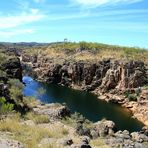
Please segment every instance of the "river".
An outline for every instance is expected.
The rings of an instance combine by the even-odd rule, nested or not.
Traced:
[[[90,93],[76,90],[65,87],[52,84],[48,84],[42,83],[32,79],[32,78],[28,76],[24,76],[22,81],[26,84],[24,88],[23,94],[26,96],[31,96],[35,97],[44,103],[65,103],[69,107],[72,112],[78,112],[91,121],[95,122],[104,118],[108,120],[110,120],[114,121],[116,125],[118,130],[125,130],[125,129],[131,132],[136,131],[140,131],[143,126],[143,124],[137,120],[132,118],[130,112],[129,112],[124,108],[116,104],[106,102],[98,99],[98,97]]]

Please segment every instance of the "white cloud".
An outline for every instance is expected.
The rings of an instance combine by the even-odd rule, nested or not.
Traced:
[[[71,0],[72,2],[80,4],[84,6],[88,6],[89,7],[94,6],[98,7],[96,6],[104,5],[108,5],[121,4],[121,3],[124,4],[124,3],[127,4],[139,2],[144,0]]]
[[[20,29],[20,30],[6,31],[0,31],[0,36],[1,36],[5,38],[9,38],[17,35],[26,34],[33,34],[34,32],[34,30],[30,29]]]
[[[36,21],[38,21],[44,17],[45,15],[39,13],[38,9],[30,9],[30,12],[24,12],[18,15],[13,16],[15,15],[1,16],[0,17],[0,29],[4,29],[17,27],[22,25],[30,23]]]

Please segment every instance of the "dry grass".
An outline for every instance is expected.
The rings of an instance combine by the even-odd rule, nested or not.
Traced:
[[[99,138],[98,139],[92,140],[90,141],[90,145],[94,148],[109,148],[109,146],[105,144],[104,140]]]
[[[26,52],[31,55],[33,55],[35,54],[43,57],[56,58],[68,60],[79,61],[93,61],[111,58],[113,59],[134,60],[140,60],[145,62],[148,63],[148,52],[147,50],[131,47],[124,47],[116,46],[91,43],[87,43],[88,49],[88,50],[86,49],[81,52],[76,52],[76,49],[81,47],[80,46],[78,43],[72,43],[70,44],[66,44],[64,45],[66,46],[60,45],[45,47],[38,49],[39,48],[28,49]],[[96,50],[92,50],[95,46]]]
[[[48,125],[50,124],[46,125],[40,125],[40,127],[47,127],[45,128],[49,130],[47,131],[50,131],[50,134],[52,138],[56,138],[56,139],[60,138],[64,138],[63,137],[68,135],[69,133],[68,129],[64,127],[59,123],[55,123],[53,124],[52,124]]]
[[[12,133],[10,138],[17,140],[23,143],[25,147],[26,148],[36,148],[37,146],[43,138],[61,138],[67,135],[68,133],[68,131],[64,128],[54,126],[54,125],[49,128],[48,128],[43,124],[42,126],[38,124],[32,125],[34,126],[22,124],[23,119],[18,115],[14,115],[10,118],[6,118],[5,120],[1,121],[0,122],[0,131],[4,132],[8,132]],[[44,121],[42,117],[36,117],[34,118],[38,118],[38,122]]]
[[[84,52],[77,53],[73,56],[74,60],[79,61],[94,61],[98,59],[97,55],[87,51],[82,51]]]
[[[32,112],[30,112],[26,114],[25,117],[26,119],[34,121],[34,123],[39,124],[45,123],[49,123],[50,121],[48,115],[38,115]]]
[[[104,50],[96,51],[96,53],[94,53],[86,51],[78,53],[77,53],[73,56],[76,61],[81,61],[79,60],[86,61],[97,61],[105,59],[111,59],[122,60],[120,59],[125,60],[141,60],[147,63],[148,63],[148,52],[133,52],[126,54],[124,50],[116,50],[106,49]]]
[[[26,104],[29,108],[31,108],[35,107],[40,104],[40,101],[33,97],[23,97],[23,101],[25,105]]]
[[[63,146],[59,146],[59,145],[55,143],[52,143],[48,144],[43,144],[40,146],[37,147],[39,148],[65,148]]]
[[[6,132],[10,132],[14,135],[10,138],[12,138],[21,142],[25,145],[26,148],[35,148],[37,144],[41,139],[46,137],[50,137],[51,135],[50,131],[49,131],[44,128],[40,128],[36,125],[37,126],[32,126],[22,125],[19,121],[14,118],[15,119],[6,119],[3,123],[1,120],[0,127],[0,131]]]
[[[42,52],[41,53],[46,56],[55,57],[65,57],[65,53],[61,50],[56,49],[52,48],[48,48]]]

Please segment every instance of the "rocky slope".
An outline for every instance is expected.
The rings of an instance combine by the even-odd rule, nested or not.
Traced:
[[[33,130],[34,126],[36,128],[34,132],[40,130],[38,129],[49,131],[50,136],[46,136],[40,137],[35,145],[30,146],[27,144],[31,148],[35,147],[40,148],[46,147],[57,148],[103,148],[101,147],[112,148],[118,147],[125,148],[146,148],[148,140],[148,129],[141,130],[143,131],[130,133],[126,130],[122,131],[116,131],[116,126],[114,122],[108,120],[104,120],[93,123],[88,123],[83,119],[76,116],[73,118],[69,111],[69,109],[65,106],[57,104],[51,104],[47,105],[43,104],[38,104],[33,108],[33,112],[37,115],[44,115],[48,116],[49,120],[48,122],[42,122],[36,123],[34,119],[21,119],[17,124],[23,128]],[[21,142],[14,140],[9,140],[15,135],[17,140],[19,136],[22,141],[25,136],[25,142],[27,142],[27,138],[34,135],[25,134],[25,131],[18,135],[13,131],[10,132],[0,132],[0,146],[4,147],[13,148],[11,147],[18,148],[22,148],[26,146]],[[7,120],[3,120],[4,124],[6,121],[6,128],[7,126]]]
[[[118,103],[130,109],[135,117],[141,121],[146,125],[148,125],[148,97],[146,88],[148,75],[147,66],[144,62],[138,61],[133,61],[113,60],[109,59],[96,62],[87,62],[83,61],[75,62],[64,60],[62,62],[57,58],[45,58],[41,56],[29,56],[24,54],[21,59],[23,64],[31,70],[33,74],[37,77],[38,80],[43,81],[48,83],[52,83],[62,85],[73,88],[92,92],[98,95],[102,99],[116,103]]]

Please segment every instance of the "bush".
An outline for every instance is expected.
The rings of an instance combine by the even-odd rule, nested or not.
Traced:
[[[130,94],[130,93],[128,90],[124,92],[124,95],[127,99],[128,97]]]
[[[23,84],[17,79],[10,79],[8,83],[10,87],[9,91],[10,89],[10,95],[13,100],[15,100],[15,102],[19,101],[23,101],[22,100],[23,95],[22,97]]]
[[[1,70],[0,71],[0,76],[5,77],[6,77],[6,72],[5,72]]]
[[[135,92],[137,96],[140,96],[141,92],[141,89],[139,87],[138,90],[137,88]]]
[[[14,107],[14,104],[8,103],[6,103],[6,99],[3,97],[1,98],[0,99],[0,115],[5,114],[6,114],[12,111]]]
[[[10,79],[8,83],[10,86],[11,88],[13,86],[17,88],[22,90],[24,86],[18,79]]]
[[[137,101],[137,96],[139,96],[141,92],[141,90],[137,89],[139,90],[137,90],[135,95],[130,93],[129,90],[128,90],[124,92],[124,96],[130,100],[128,101]]]
[[[29,107],[29,108],[33,108],[37,106],[40,102],[40,101],[33,97],[31,97],[27,96],[29,97],[23,97],[23,103]]]
[[[128,96],[129,101],[137,101],[137,97],[134,95],[131,94],[129,95]]]

